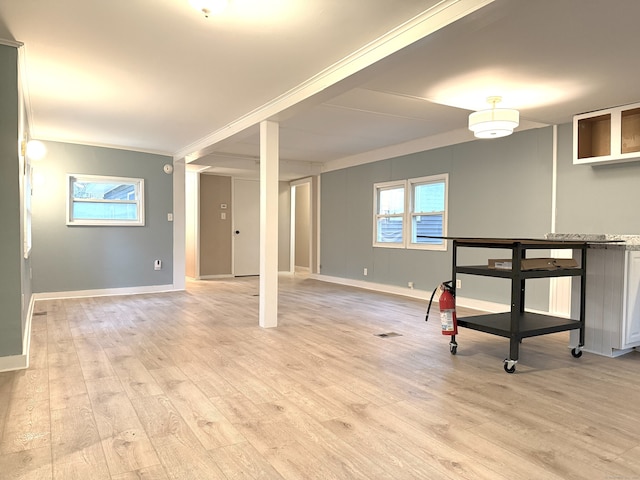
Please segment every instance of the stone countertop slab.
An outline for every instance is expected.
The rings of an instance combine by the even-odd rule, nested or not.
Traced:
[[[624,250],[640,250],[640,235],[601,234],[578,234],[556,233],[549,233],[545,235],[545,239],[552,240],[571,240],[584,241],[589,243],[589,248],[619,249]]]

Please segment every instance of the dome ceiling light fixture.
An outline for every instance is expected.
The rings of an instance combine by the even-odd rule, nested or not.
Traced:
[[[211,15],[216,15],[223,12],[226,8],[228,4],[228,0],[188,0],[191,6],[204,14],[205,18],[207,18]]]
[[[498,138],[510,135],[519,124],[519,114],[518,110],[496,108],[496,104],[503,99],[499,96],[489,96],[486,101],[492,105],[491,109],[477,111],[469,115],[468,125],[469,129],[473,132],[475,137],[483,139]]]

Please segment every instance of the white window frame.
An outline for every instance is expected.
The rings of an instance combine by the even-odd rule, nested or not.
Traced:
[[[426,244],[416,243],[412,241],[413,237],[413,216],[420,216],[437,215],[442,214],[443,220],[443,236],[447,236],[448,222],[448,196],[449,184],[448,179],[449,175],[447,173],[416,178],[408,180],[408,187],[410,202],[410,207],[408,211],[407,227],[409,234],[407,238],[408,248],[413,249],[443,251],[447,251],[447,243],[446,239],[442,239],[442,244]],[[425,213],[415,212],[415,194],[415,186],[424,185],[433,183],[444,183],[444,211],[436,212],[427,212]]]
[[[449,174],[445,173],[405,180],[394,181],[375,183],[373,190],[373,246],[385,248],[398,248],[419,250],[442,251],[446,251],[448,247],[447,242],[444,238],[441,244],[422,244],[412,242],[413,217],[417,215],[443,214],[443,236],[447,236],[448,226],[448,208]],[[431,183],[440,183],[443,182],[445,187],[444,202],[444,212],[417,213],[414,212],[414,186]],[[404,212],[401,214],[378,214],[378,205],[379,191],[388,189],[399,188],[404,188]],[[402,217],[403,221],[402,242],[393,243],[389,242],[378,242],[377,228],[379,219],[387,217]]]
[[[406,248],[407,234],[406,214],[407,212],[407,183],[405,179],[400,181],[395,181],[376,183],[374,184],[373,193],[374,197],[373,206],[373,247],[398,248]],[[378,214],[378,204],[379,192],[383,190],[390,190],[396,188],[403,188],[404,194],[404,200],[403,213],[399,214]],[[399,217],[403,219],[402,238],[402,242],[377,242],[378,237],[377,232],[378,220],[382,218],[390,218],[392,217]]]
[[[145,226],[144,203],[144,179],[136,178],[109,176],[77,174],[67,174],[67,217],[66,224],[70,226],[76,225],[105,226]],[[130,200],[98,200],[92,199],[90,203],[115,203],[132,204],[136,205],[137,220],[108,219],[77,219],[73,218],[73,202],[84,201],[83,199],[75,199],[72,197],[73,193],[73,184],[77,182],[102,183],[114,183],[133,184],[136,190],[136,199]]]

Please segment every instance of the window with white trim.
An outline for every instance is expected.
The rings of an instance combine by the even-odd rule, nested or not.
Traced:
[[[446,241],[440,237],[447,236],[447,216],[448,174],[443,174],[400,181],[378,183],[374,184],[374,210],[373,245],[380,247],[438,250],[446,250]]]
[[[95,225],[118,226],[144,226],[144,180],[139,178],[133,178],[69,174],[67,181],[68,188],[67,203],[67,225]]]
[[[445,250],[446,246],[445,240],[441,238],[433,238],[447,236],[447,192],[448,174],[412,179],[408,181],[411,193],[410,226],[411,231],[409,248]]]
[[[374,185],[374,193],[375,197],[374,202],[375,207],[374,220],[374,245],[389,247],[404,247],[405,243],[405,219],[405,198],[406,182],[402,181],[398,182],[392,182],[378,183]]]

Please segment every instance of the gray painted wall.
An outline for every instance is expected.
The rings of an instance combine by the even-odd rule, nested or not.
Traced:
[[[0,356],[18,355],[22,353],[22,327],[23,321],[21,296],[23,260],[21,225],[20,168],[18,145],[19,133],[19,101],[18,90],[17,49],[0,44],[0,217],[2,224],[0,235]],[[24,304],[28,304],[29,298],[27,297]]]
[[[563,233],[598,233],[621,234],[640,234],[640,161],[594,167],[589,165],[572,165],[572,124],[559,126],[559,139],[557,213],[557,231]]]
[[[404,287],[411,281],[416,289],[431,290],[441,282],[451,277],[451,243],[447,251],[431,251],[372,247],[373,211],[373,183],[449,173],[449,236],[541,237],[551,229],[552,131],[551,127],[517,133],[506,138],[465,143],[326,173],[321,176],[321,274]],[[511,285],[505,280],[463,276],[460,296],[501,303],[509,303]],[[543,310],[548,308],[548,280],[535,280],[527,283],[527,307]],[[501,258],[509,252],[502,250],[464,252],[463,263],[486,263],[488,258]],[[366,266],[369,275],[362,275]]]
[[[200,263],[199,276],[220,275],[232,275],[232,234],[233,216],[232,177],[206,174],[200,174],[199,205]],[[227,204],[227,209],[221,209],[220,204]],[[226,219],[221,219],[221,213],[225,213]]]
[[[34,292],[57,292],[160,285],[171,285],[173,281],[173,224],[167,220],[167,213],[172,212],[173,199],[172,176],[163,173],[163,164],[172,162],[171,157],[130,151],[55,142],[45,142],[48,150],[46,158],[34,168],[44,183],[34,186],[33,207],[33,251],[32,260]],[[145,182],[145,227],[66,226],[66,175],[71,173],[143,178]],[[162,259],[163,269],[155,272],[153,264],[155,259]]]

